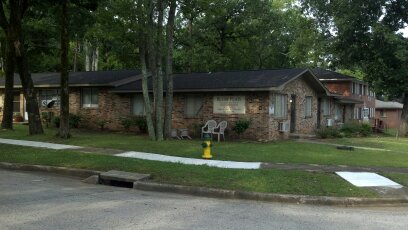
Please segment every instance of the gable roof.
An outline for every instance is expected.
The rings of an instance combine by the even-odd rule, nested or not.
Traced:
[[[308,83],[309,83],[321,93],[327,94],[325,88],[309,69],[301,68],[297,68],[295,69],[256,70],[246,71],[230,71],[226,72],[204,73],[174,74],[173,76],[174,92],[219,91],[253,91],[278,90],[288,83],[301,76],[305,76]],[[141,92],[142,90],[141,80],[139,80],[114,88],[111,92],[121,93],[136,92]],[[152,84],[149,78],[149,89],[151,89]]]
[[[399,103],[400,102],[395,102],[391,101],[387,102],[379,100],[376,100],[375,103],[375,108],[378,109],[403,109],[403,104]]]
[[[333,71],[328,70],[319,68],[315,68],[311,70],[313,71],[313,72],[319,80],[323,81],[328,80],[343,80],[350,81],[357,80],[357,79],[351,76],[350,76]]]
[[[77,72],[69,72],[69,84],[72,88],[72,86],[116,86],[130,82],[139,79],[139,75],[141,74],[141,70],[111,70],[109,71],[99,71]],[[55,72],[53,73],[36,73],[32,74],[32,77],[35,87],[60,87],[60,72]],[[18,74],[15,74],[14,79],[14,84],[16,88],[21,87],[21,82]],[[0,88],[4,88],[4,78],[0,78]]]

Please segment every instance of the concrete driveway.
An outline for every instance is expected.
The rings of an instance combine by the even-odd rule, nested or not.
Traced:
[[[77,179],[62,177],[57,175],[27,172],[8,171],[0,170],[0,229],[104,229],[315,229],[405,229],[408,224],[408,207],[391,208],[348,208],[313,206],[234,200],[213,199],[180,195],[139,191],[130,189],[84,184]]]

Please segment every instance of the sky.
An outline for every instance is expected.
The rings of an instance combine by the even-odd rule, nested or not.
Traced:
[[[399,32],[402,32],[404,37],[408,38],[408,25],[403,29],[399,30]]]

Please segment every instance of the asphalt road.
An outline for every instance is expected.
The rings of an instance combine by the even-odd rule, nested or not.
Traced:
[[[302,205],[233,200],[214,199],[172,194],[139,191],[131,189],[85,184],[76,179],[68,178],[50,174],[28,172],[6,171],[0,170],[0,230],[15,229],[145,229],[270,229],[369,229],[407,229],[408,223],[408,207],[368,208],[348,208]]]

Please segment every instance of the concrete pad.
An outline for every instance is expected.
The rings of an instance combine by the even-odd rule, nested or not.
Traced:
[[[82,181],[82,182],[90,184],[99,184],[99,175],[93,175],[83,180]]]
[[[78,146],[68,145],[58,144],[42,142],[32,141],[19,140],[7,139],[0,138],[0,143],[3,144],[17,145],[21,146],[36,147],[51,149],[57,150],[70,149],[79,149],[83,147]]]
[[[358,187],[386,187],[398,189],[403,187],[403,186],[387,178],[382,176],[375,173],[365,172],[336,172],[337,176],[338,175],[352,184]]]
[[[260,162],[241,162],[227,161],[213,160],[197,159],[180,157],[163,155],[150,153],[137,152],[129,151],[131,152],[126,152],[119,154],[114,155],[116,156],[134,158],[148,160],[166,162],[178,163],[192,165],[205,165],[213,167],[223,168],[238,169],[258,169],[262,166]]]
[[[144,180],[146,180],[150,178],[150,174],[145,174],[126,172],[122,171],[110,170],[112,171],[105,172],[100,174],[100,179],[105,180],[110,180],[126,182],[134,182]]]

